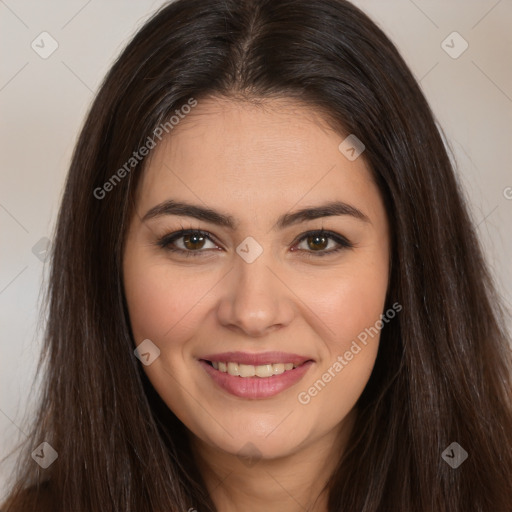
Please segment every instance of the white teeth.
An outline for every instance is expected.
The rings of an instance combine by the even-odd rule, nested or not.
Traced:
[[[282,363],[259,365],[258,366],[241,364],[234,362],[212,362],[212,366],[216,369],[222,372],[227,373],[233,376],[239,376],[243,378],[256,376],[261,377],[270,377],[274,375],[279,375],[287,371],[293,369],[300,365],[292,363]]]
[[[227,372],[231,375],[238,376],[240,375],[238,363],[230,362],[228,362],[227,365]]]
[[[256,375],[256,367],[252,365],[239,364],[238,367],[239,372],[239,376],[244,377],[252,377]],[[257,367],[260,368],[262,367]]]
[[[274,375],[273,369],[273,365],[269,364],[265,365],[255,366],[255,374],[259,377],[269,377],[273,375]]]
[[[274,364],[272,365],[273,369],[273,373],[274,375],[278,375],[284,373],[285,369],[285,365],[282,363],[277,363],[279,364]]]

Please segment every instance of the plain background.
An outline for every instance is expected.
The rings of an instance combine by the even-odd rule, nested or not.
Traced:
[[[37,405],[38,383],[31,387],[41,344],[41,332],[36,330],[40,300],[40,293],[48,263],[37,249],[44,249],[46,239],[51,239],[70,157],[86,112],[102,79],[114,60],[133,34],[164,1],[81,0],[0,0],[0,106],[1,112],[0,265],[0,459],[24,436],[24,423],[31,409]],[[510,229],[512,218],[511,128],[512,124],[512,1],[504,0],[360,0],[355,2],[378,24],[397,46],[419,82],[453,150],[459,173],[493,274],[509,309],[512,295],[512,242]],[[58,42],[58,49],[45,60],[30,47],[45,30]],[[14,462],[12,458],[0,466],[0,500],[5,490],[5,482]],[[449,55],[441,44],[446,40],[452,54],[458,53],[467,43],[468,47],[457,59]],[[455,31],[463,37],[450,36]]]

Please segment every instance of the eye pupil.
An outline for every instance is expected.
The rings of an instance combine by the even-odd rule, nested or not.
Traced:
[[[183,236],[184,244],[187,249],[201,249],[204,244],[205,237],[203,235],[199,234],[189,234]],[[198,243],[200,243],[200,247],[197,247],[194,245]],[[189,243],[191,243],[192,247],[189,246]],[[199,238],[200,242],[197,242]]]
[[[309,236],[308,239],[308,246],[313,249],[317,249],[324,250],[328,243],[328,239],[324,236],[315,235],[313,236]],[[321,247],[317,247],[319,246],[314,244],[320,244],[323,246]],[[310,240],[314,240],[312,244],[311,245]]]

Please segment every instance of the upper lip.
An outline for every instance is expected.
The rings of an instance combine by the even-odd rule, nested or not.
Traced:
[[[212,362],[233,362],[254,366],[277,363],[293,363],[296,365],[300,365],[307,361],[312,360],[312,358],[292,353],[279,352],[273,351],[274,352],[251,353],[237,351],[233,352],[228,352],[206,355],[200,358],[201,359]]]

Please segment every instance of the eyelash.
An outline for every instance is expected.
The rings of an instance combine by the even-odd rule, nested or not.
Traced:
[[[181,254],[187,257],[197,257],[206,250],[199,249],[195,251],[181,249],[169,245],[186,235],[198,234],[215,243],[208,232],[197,229],[182,229],[182,230],[166,235],[161,238],[156,242],[159,247],[168,251]],[[338,245],[335,249],[318,251],[310,251],[302,249],[298,249],[299,252],[307,253],[307,257],[323,257],[340,251],[344,249],[349,249],[355,246],[341,235],[328,231],[323,230],[310,231],[306,233],[299,239],[297,243],[301,242],[309,237],[319,236],[334,240]]]

